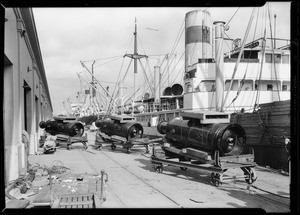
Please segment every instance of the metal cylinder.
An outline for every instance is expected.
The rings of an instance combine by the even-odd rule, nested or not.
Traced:
[[[100,130],[102,132],[109,136],[113,136],[114,135],[126,138],[128,140],[135,137],[142,137],[143,133],[143,128],[141,124],[135,122],[131,122],[121,123],[118,121],[114,120],[107,118],[109,119],[97,120],[95,124]]]
[[[157,124],[157,129],[160,134],[166,134],[166,127],[168,123],[167,121],[162,121]]]
[[[174,84],[171,89],[173,95],[181,95],[183,92],[183,87],[179,84]]]
[[[79,121],[69,122],[57,121],[52,119],[45,122],[46,121],[41,121],[39,124],[39,128],[46,129],[44,130],[52,135],[54,135],[61,134],[71,136],[71,137],[76,136],[78,137],[83,135],[84,131],[84,127],[82,123],[78,122]]]
[[[190,119],[186,120],[175,118],[168,123],[164,122],[159,123],[157,127],[160,133],[165,133],[167,141],[177,148],[185,148],[189,147],[204,151],[209,153],[213,153],[218,149],[221,155],[237,155],[241,154],[244,148],[246,141],[246,135],[244,129],[238,124],[200,124],[199,121]]]

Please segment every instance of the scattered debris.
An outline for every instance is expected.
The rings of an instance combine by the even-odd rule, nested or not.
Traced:
[[[51,137],[48,137],[44,143],[43,150],[44,150],[44,154],[50,153],[54,153],[56,150],[56,143],[54,138],[50,136]]]
[[[190,198],[188,199],[196,203],[205,203],[202,201],[198,201]]]
[[[81,175],[79,178],[78,176],[76,180],[79,181],[83,181],[83,177]]]

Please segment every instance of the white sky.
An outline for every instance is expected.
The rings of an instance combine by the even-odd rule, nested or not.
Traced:
[[[213,20],[229,21],[236,11],[237,13],[229,23],[230,29],[225,33],[231,38],[243,38],[253,8],[243,7],[237,11],[237,7],[207,8],[189,8],[185,7],[169,8],[108,8],[33,8],[34,16],[47,79],[52,103],[55,115],[65,112],[63,102],[69,98],[71,102],[76,102],[75,97],[80,88],[80,82],[76,73],[82,72],[82,76],[90,81],[91,77],[81,65],[80,61],[88,61],[84,63],[90,70],[93,61],[89,60],[101,59],[120,56],[105,60],[97,60],[94,66],[95,76],[104,87],[109,86],[112,92],[114,85],[104,82],[116,82],[119,73],[122,68],[122,78],[131,59],[125,58],[123,68],[121,67],[123,60],[122,56],[126,53],[133,54],[133,43],[134,19],[137,18],[138,32],[138,53],[149,55],[149,68],[144,59],[142,59],[143,64],[149,76],[158,61],[158,57],[154,55],[170,53],[175,43],[187,12],[199,9],[208,9]],[[273,13],[277,13],[276,26],[276,37],[290,39],[290,2],[272,2],[270,6],[272,29],[274,24]],[[183,64],[179,63],[169,79],[170,85],[181,81],[183,70],[179,71]],[[128,91],[133,90],[133,64],[132,62],[125,84]],[[184,33],[176,49],[177,63],[184,49]],[[142,69],[139,64],[136,86],[145,86],[146,82],[138,77],[143,75]],[[256,15],[249,35],[248,41],[253,40],[256,21]],[[258,22],[255,39],[262,37],[260,24]],[[264,10],[260,9],[258,15],[261,23]],[[267,31],[269,31],[269,23],[267,23]],[[82,81],[82,86],[87,85]],[[112,59],[116,60],[108,64]],[[157,30],[149,30],[148,28]]]

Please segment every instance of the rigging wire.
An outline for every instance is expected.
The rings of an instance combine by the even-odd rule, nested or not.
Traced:
[[[123,59],[121,67],[119,71],[117,79],[117,83],[120,83],[119,82],[119,80],[122,70],[125,60],[124,56],[126,55],[132,43],[134,36],[132,36],[129,44],[127,48],[123,57]],[[111,110],[109,109],[111,105],[112,100],[111,98],[109,105],[108,103],[107,112],[108,112]],[[114,86],[114,87],[112,96],[114,97],[115,96],[115,92],[117,85],[117,84]],[[132,61],[132,58],[130,62],[127,70],[126,73],[127,74],[129,67]],[[124,78],[123,79],[124,81]]]
[[[185,53],[183,51],[183,53],[178,61],[176,65],[177,66],[181,59],[183,57]],[[182,67],[177,74],[176,78],[175,79],[178,77],[180,71],[184,68],[184,63]],[[162,85],[163,86],[166,84],[167,80],[165,80]]]
[[[119,57],[116,59],[114,59],[110,61],[97,66],[94,66],[94,68],[96,68],[104,65],[112,62],[118,60],[122,58],[122,57],[123,56]]]
[[[281,100],[280,98],[280,94],[278,85],[278,81],[276,67],[275,56],[273,44],[273,40],[271,40],[272,54],[272,61],[273,63],[275,76],[277,89],[278,97],[279,101]],[[270,5],[268,2],[268,12],[269,20],[270,32],[271,38],[273,38],[272,33],[271,19],[270,16]],[[276,41],[274,37],[274,42]]]
[[[184,31],[184,21],[183,21],[180,28],[175,41],[173,46],[171,50],[171,54],[173,54],[175,51],[178,45]]]
[[[153,93],[151,87],[150,83],[145,70],[142,64],[140,58],[139,60],[140,64],[142,68],[143,73],[144,71],[144,76],[146,80],[149,87],[150,87],[151,93]]]
[[[236,14],[240,8],[239,6],[238,9],[236,11],[227,23],[227,25],[228,25]]]
[[[124,56],[112,56],[114,57],[101,58],[97,59],[89,60],[82,61],[83,63],[95,61],[105,60],[115,58],[119,58]]]
[[[183,34],[184,30],[184,21],[183,21],[178,33],[176,39],[172,48],[170,54],[168,54],[168,59],[170,55],[171,57],[171,64],[173,61],[172,57],[174,54],[176,49]],[[165,67],[165,68],[161,74],[162,76],[162,78],[165,72],[167,67]],[[170,61],[169,62],[170,64]]]

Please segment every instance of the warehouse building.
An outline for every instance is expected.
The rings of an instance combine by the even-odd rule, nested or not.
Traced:
[[[42,131],[39,127],[40,120],[47,120],[52,117],[53,111],[48,86],[36,29],[33,13],[31,8],[4,8],[4,25],[2,25],[4,29],[4,40],[4,54],[3,91],[3,124],[4,144],[1,145],[4,147],[4,163],[5,183],[17,179],[20,175],[27,171],[27,155],[36,153],[39,146],[39,138]]]

